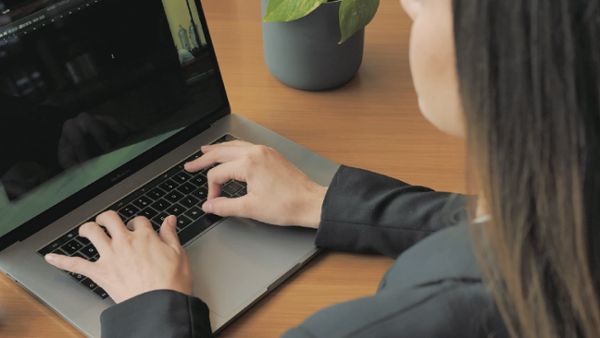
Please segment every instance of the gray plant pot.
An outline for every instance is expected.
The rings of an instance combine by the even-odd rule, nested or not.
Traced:
[[[271,73],[284,84],[297,89],[315,91],[335,88],[345,84],[355,76],[362,62],[364,43],[364,28],[341,45],[338,44],[341,36],[339,25],[339,11],[340,1],[322,4],[317,10],[305,17],[295,21],[284,23],[263,23],[264,54],[266,63]],[[262,0],[262,14],[264,18],[267,0]]]

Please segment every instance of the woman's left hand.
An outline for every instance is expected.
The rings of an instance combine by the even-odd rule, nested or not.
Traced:
[[[125,225],[116,212],[108,211],[98,216],[95,222],[87,223],[81,226],[79,232],[82,237],[89,239],[96,248],[100,257],[96,262],[91,262],[78,257],[70,257],[53,254],[46,255],[47,262],[58,268],[87,276],[106,291],[117,304],[146,292],[163,289],[172,290],[191,295],[192,291],[192,277],[186,253],[180,243],[176,233],[176,217],[170,216],[166,219],[161,227],[159,236],[154,230],[147,218],[137,217]],[[106,228],[110,237],[103,230],[100,225]]]

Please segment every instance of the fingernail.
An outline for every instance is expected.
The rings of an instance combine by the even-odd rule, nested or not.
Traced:
[[[209,212],[212,206],[210,202],[206,201],[208,202],[205,202],[202,206],[203,211],[205,212]]]
[[[175,225],[177,220],[176,216],[172,215],[168,217],[168,221],[171,225]]]
[[[54,254],[46,254],[44,257],[46,261],[50,262],[55,260],[56,259],[56,255]]]

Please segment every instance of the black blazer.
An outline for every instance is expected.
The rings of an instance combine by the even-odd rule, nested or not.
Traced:
[[[427,188],[409,185],[400,181],[365,171],[342,166],[336,174],[328,190],[323,206],[322,218],[316,241],[317,246],[332,250],[383,254],[398,259],[382,280],[379,290],[375,295],[336,305],[322,310],[285,334],[284,338],[379,337],[435,338],[440,337],[508,337],[490,293],[484,284],[471,249],[470,235],[466,223],[465,196],[455,194],[435,192]],[[102,337],[187,337],[204,338],[213,337],[208,318],[209,308],[199,299],[172,291],[160,290],[141,295],[107,309],[101,316]]]

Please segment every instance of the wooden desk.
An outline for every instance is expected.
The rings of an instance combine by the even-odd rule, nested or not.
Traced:
[[[271,77],[263,62],[259,0],[204,0],[204,6],[231,103],[236,113],[243,115],[337,162],[369,169],[408,181],[444,190],[463,191],[465,174],[464,168],[465,156],[461,142],[443,135],[427,123],[419,113],[408,66],[408,47],[409,21],[402,11],[397,0],[383,0],[377,17],[367,30],[365,58],[359,74],[351,83],[339,90],[321,93],[302,92],[287,88]],[[332,253],[320,257],[298,275],[260,303],[222,333],[222,337],[276,337],[320,308],[339,302],[373,293],[380,279],[393,260],[385,258]],[[12,282],[0,275],[0,337],[80,337],[78,332]]]

